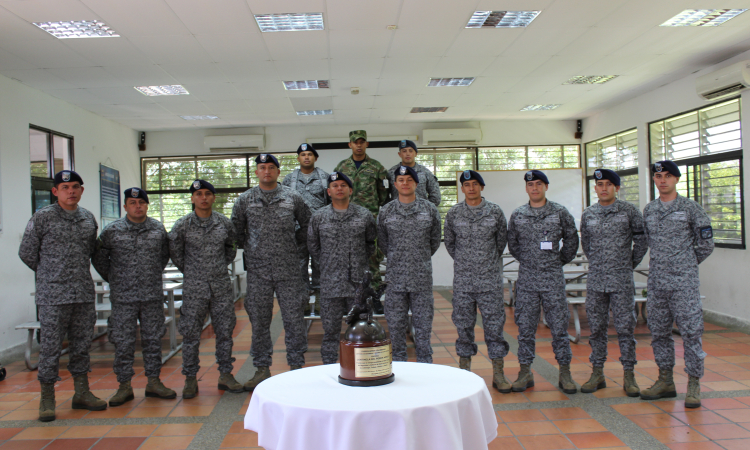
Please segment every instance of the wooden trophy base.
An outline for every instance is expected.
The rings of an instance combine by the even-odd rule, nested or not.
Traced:
[[[395,376],[392,372],[392,359],[390,343],[389,339],[379,341],[355,343],[344,340],[340,341],[340,358],[341,370],[338,379],[339,383],[349,386],[365,387],[378,386],[389,384],[395,380]]]

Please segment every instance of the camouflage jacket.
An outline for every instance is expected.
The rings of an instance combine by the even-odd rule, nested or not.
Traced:
[[[431,258],[440,246],[441,234],[441,223],[439,214],[435,205],[426,200],[417,198],[415,202],[405,207],[397,200],[385,205],[378,217],[378,246],[387,258],[387,268],[386,281],[390,292],[418,292],[432,290],[433,283]]]
[[[644,209],[645,232],[650,250],[650,259],[648,283],[648,290],[679,290],[695,288],[700,286],[698,265],[702,262],[713,252],[714,244],[710,218],[699,204],[679,195],[669,206],[664,206],[658,198],[650,202]]]
[[[96,251],[92,260],[93,266],[103,279],[109,283],[111,292],[110,297],[112,302],[128,302],[159,301],[163,300],[162,273],[169,260],[169,241],[167,233],[162,223],[148,216],[143,224],[135,224],[124,218],[116,220],[103,229],[97,241]]]
[[[642,260],[648,249],[644,228],[643,216],[638,209],[629,203],[616,199],[610,208],[603,208],[598,202],[584,210],[581,220],[581,246],[589,261],[589,272],[587,278],[587,288],[597,292],[633,292],[633,270]]]
[[[565,207],[548,199],[546,205],[538,209],[532,208],[528,203],[516,209],[511,215],[508,226],[508,247],[511,254],[519,263],[518,286],[531,291],[550,291],[564,288],[565,281],[562,266],[573,260],[578,250],[579,238],[573,217]],[[551,250],[542,250],[542,242],[551,242]],[[560,248],[560,239],[563,244]]]
[[[327,179],[329,174],[319,168],[315,168],[306,182],[301,175],[301,170],[298,168],[291,173],[285,176],[282,185],[292,188],[302,195],[303,199],[310,209],[313,212],[330,203],[330,199],[327,193]]]
[[[90,270],[90,261],[95,249],[98,226],[92,213],[80,206],[71,215],[56,203],[37,211],[29,221],[26,227],[19,250],[19,257],[28,267],[35,271],[37,276],[35,300],[37,305],[59,305],[77,303],[94,302],[95,296],[94,285]]]
[[[230,278],[228,267],[234,260],[237,250],[237,236],[232,222],[223,214],[213,211],[207,221],[201,221],[196,214],[192,212],[181,218],[175,223],[169,234],[169,248],[172,261],[183,274],[186,289],[194,282],[208,282],[221,281],[228,282]]]
[[[339,163],[334,170],[346,174],[351,180],[353,184],[353,193],[351,199],[352,202],[368,209],[374,216],[378,215],[379,207],[385,204],[388,199],[388,190],[384,182],[387,178],[387,173],[383,166],[377,161],[365,155],[365,159],[358,169],[352,157],[347,158]]]
[[[502,209],[496,204],[483,199],[482,205],[476,209],[470,209],[465,201],[453,206],[446,215],[444,233],[444,240],[446,249],[454,261],[454,274],[453,287],[456,292],[488,292],[502,289],[502,255],[507,242],[507,223]]]
[[[376,222],[372,214],[363,207],[350,203],[346,212],[342,213],[336,212],[331,205],[322,208],[313,214],[308,227],[307,245],[311,255],[320,261],[321,275],[321,297],[353,297],[357,283],[360,283],[364,272],[368,269],[368,259],[375,251],[375,240],[377,236]]]
[[[417,197],[428,200],[439,207],[441,200],[441,193],[438,181],[435,175],[427,168],[417,163],[413,168],[417,173],[419,180],[416,191]],[[398,164],[388,169],[388,177],[392,200],[397,200],[399,195],[395,185],[395,172],[402,164]]]
[[[232,221],[237,232],[239,246],[245,250],[243,256],[247,270],[255,272],[276,281],[292,279],[300,276],[298,248],[306,247],[307,231],[311,213],[299,192],[279,184],[271,200],[267,202],[258,185],[240,195],[236,201],[232,213]]]

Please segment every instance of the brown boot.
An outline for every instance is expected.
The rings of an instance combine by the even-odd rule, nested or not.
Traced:
[[[471,371],[471,358],[470,356],[468,357],[460,357],[459,362],[459,369],[468,370],[466,371]]]
[[[218,381],[218,389],[221,390],[228,391],[232,393],[244,393],[245,391],[243,385],[236,381],[235,377],[230,373],[222,373]]]
[[[290,371],[302,369],[301,368],[304,366],[300,365],[291,365],[290,367]]]
[[[686,396],[685,401],[685,408],[697,408],[701,406],[700,393],[700,382],[698,377],[690,376],[689,377]]]
[[[521,369],[518,376],[517,380],[512,384],[512,392],[523,392],[528,388],[534,386],[534,380],[533,375],[530,369],[530,364],[521,364]]]
[[[145,397],[153,397],[165,399],[172,399],[176,398],[176,393],[175,391],[164,386],[159,377],[148,377],[148,383],[145,389]]]
[[[131,386],[131,381],[129,380],[125,382],[121,382],[117,391],[109,400],[109,407],[115,407],[120,406],[129,401],[134,400],[134,394],[133,390]]]
[[[55,383],[40,383],[41,387],[41,393],[39,411],[39,421],[46,422],[54,421],[56,419],[55,412],[56,403],[55,398]]]
[[[640,398],[646,400],[655,400],[661,398],[669,398],[677,396],[676,389],[673,379],[673,371],[670,369],[659,369],[659,378],[651,387],[640,392]]]
[[[270,370],[268,366],[260,366],[256,368],[254,376],[244,384],[244,390],[252,392],[261,382],[271,377]]]
[[[640,397],[640,390],[638,385],[635,379],[633,370],[624,370],[624,379],[623,388],[626,393],[627,397]]]
[[[593,371],[591,377],[585,384],[581,386],[581,393],[593,393],[599,389],[606,388],[606,382],[605,378],[603,374],[603,367],[593,367]]]
[[[511,385],[505,377],[504,374],[504,362],[503,358],[497,358],[492,360],[493,366],[493,385],[499,392],[504,393],[510,393],[512,389]]]
[[[194,398],[198,394],[199,390],[197,382],[197,378],[194,376],[187,376],[186,379],[182,394],[183,399],[189,399]]]
[[[96,397],[89,389],[88,376],[85,374],[74,378],[74,385],[75,393],[72,399],[72,409],[86,409],[92,411],[100,411],[107,408],[107,402]]]
[[[573,394],[577,393],[577,388],[572,378],[569,365],[562,365],[562,363],[559,367],[559,381],[558,385],[561,390],[567,394]]]

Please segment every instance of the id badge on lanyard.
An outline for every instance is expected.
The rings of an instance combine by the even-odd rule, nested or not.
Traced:
[[[553,250],[552,242],[547,240],[547,231],[544,231],[544,240],[540,242],[540,249],[543,250]]]

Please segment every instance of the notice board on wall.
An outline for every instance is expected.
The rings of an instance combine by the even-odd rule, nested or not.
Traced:
[[[101,218],[100,229],[102,229],[112,222],[121,217],[120,198],[120,179],[119,170],[100,164],[101,211]]]

